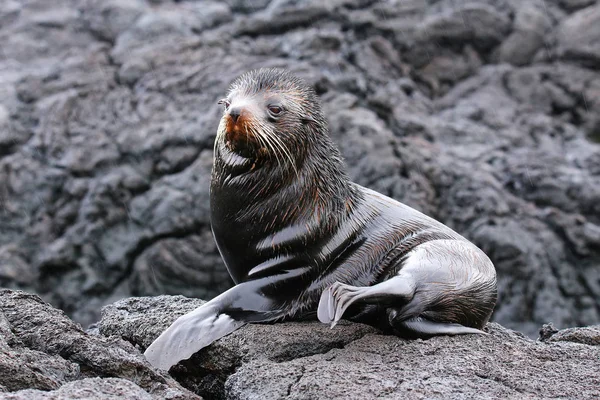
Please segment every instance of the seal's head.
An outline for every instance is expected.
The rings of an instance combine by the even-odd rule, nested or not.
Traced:
[[[336,215],[337,210],[347,210],[352,199],[358,195],[349,180],[339,151],[328,135],[328,130],[318,97],[312,87],[283,69],[263,68],[244,73],[232,83],[226,97],[219,101],[225,106],[216,137],[211,184],[211,216],[213,231],[232,229],[221,222],[233,219],[237,225],[244,223],[261,232],[274,231],[293,224],[306,225],[302,218],[310,218],[314,215]]]
[[[273,68],[263,68],[244,73],[231,84],[227,96],[218,102],[224,105],[224,113],[219,127],[217,140],[223,140],[229,149],[246,157],[271,159],[281,163],[295,165],[306,149],[306,143],[312,141],[314,136],[327,130],[318,98],[313,89],[303,81],[285,70]]]

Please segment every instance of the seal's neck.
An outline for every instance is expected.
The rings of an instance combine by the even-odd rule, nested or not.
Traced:
[[[321,258],[321,246],[330,242],[358,206],[361,193],[355,185],[350,183],[338,150],[328,137],[324,135],[304,142],[302,148],[292,152],[295,168],[282,162],[258,157],[246,157],[234,152],[221,141],[216,143],[210,196],[211,224],[215,240],[232,278],[237,282],[278,271],[303,271],[309,261]],[[279,257],[283,248],[291,259]]]
[[[291,149],[295,166],[271,159],[267,160],[259,157],[248,157],[233,151],[221,139],[216,143],[211,188],[211,211],[219,213],[221,218],[227,214],[239,222],[273,221],[273,225],[288,224],[319,215],[332,221],[347,212],[355,201],[358,194],[354,186],[350,182],[342,159],[338,149],[328,136],[315,133],[304,143],[302,149]]]

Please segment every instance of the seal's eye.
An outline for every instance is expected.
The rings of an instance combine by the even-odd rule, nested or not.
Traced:
[[[283,111],[283,108],[280,106],[274,105],[270,105],[269,104],[268,109],[270,112],[272,114],[276,116],[280,115]]]
[[[231,103],[226,99],[222,99],[218,101],[218,104],[223,104],[226,111],[229,107]]]

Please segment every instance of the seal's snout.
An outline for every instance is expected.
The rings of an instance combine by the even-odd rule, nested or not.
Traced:
[[[237,145],[245,143],[253,142],[255,141],[252,133],[253,127],[253,120],[251,112],[247,107],[241,105],[239,106],[233,106],[228,109],[226,113],[225,138],[228,143]]]
[[[239,106],[240,107],[230,107],[227,112],[227,132],[246,132],[245,126],[248,122],[249,114],[248,110],[243,107]]]
[[[229,110],[229,114],[234,124],[238,122],[237,121],[242,112],[242,111],[241,107],[235,107],[237,108],[232,108]]]

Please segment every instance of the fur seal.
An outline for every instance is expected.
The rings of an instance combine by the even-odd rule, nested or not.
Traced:
[[[232,83],[226,98],[220,101],[225,107],[215,142],[210,201],[212,231],[220,252],[235,286],[197,309],[179,318],[148,347],[144,355],[155,366],[165,370],[221,337],[248,323],[310,318],[316,314],[320,321],[334,326],[342,317],[387,328],[400,336],[428,338],[435,335],[481,333],[493,310],[497,297],[495,267],[481,250],[445,225],[397,201],[351,182],[348,177],[339,151],[328,136],[328,129],[317,96],[311,87],[287,71],[276,69],[258,69],[243,74]]]

